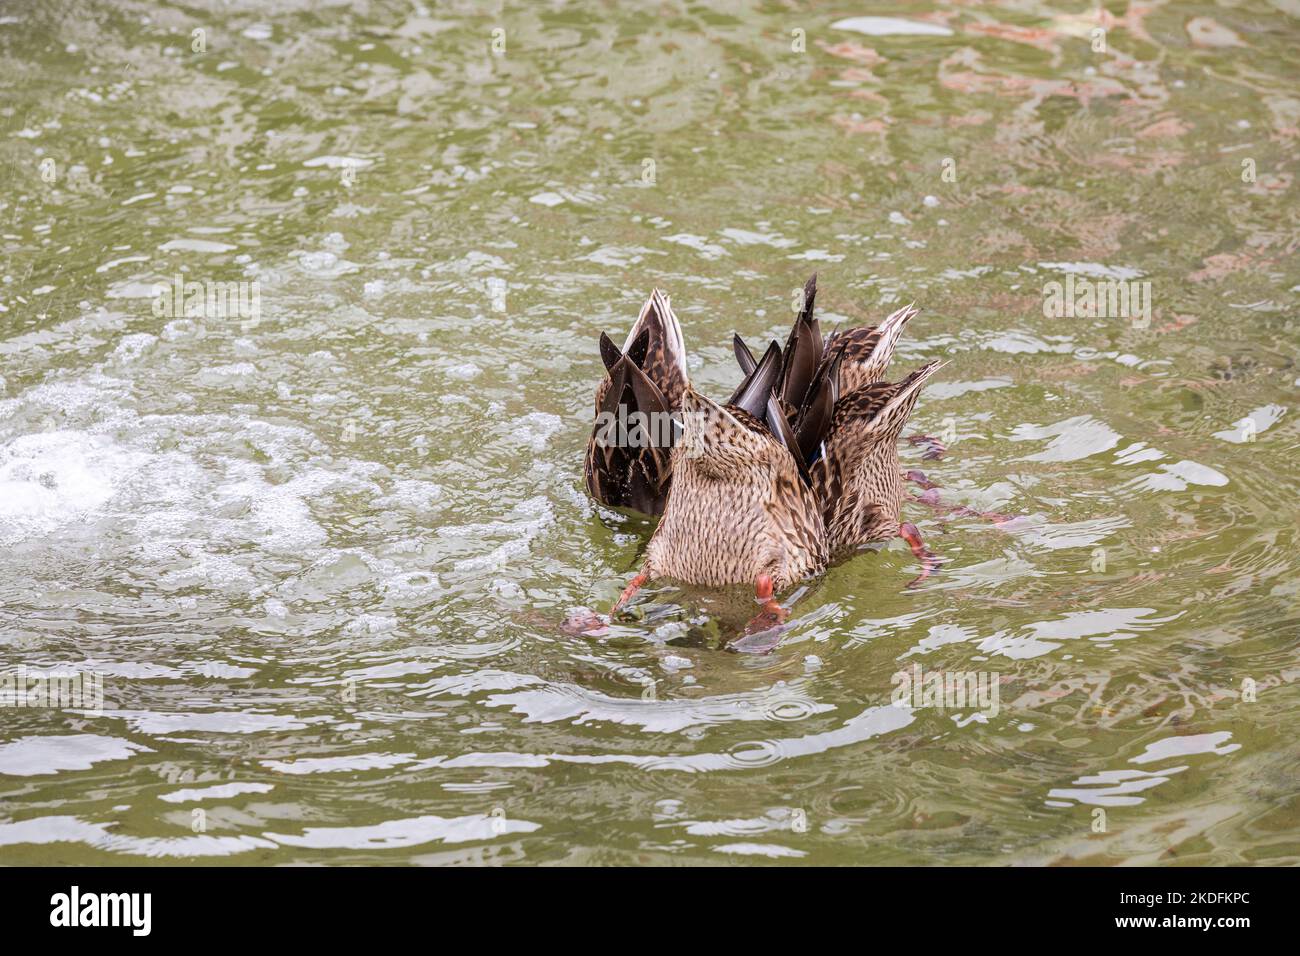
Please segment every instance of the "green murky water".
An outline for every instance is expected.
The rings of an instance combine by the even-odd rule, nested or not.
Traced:
[[[662,6],[323,4],[4,3],[0,19],[0,666],[102,680],[102,708],[10,707],[0,711],[0,861],[272,863],[1300,863],[1296,352],[1300,9],[1295,3],[1047,5],[1031,1],[996,5]],[[783,335],[793,290],[818,270],[824,322],[871,320],[914,298],[922,307],[894,367],[951,359],[922,400],[914,428],[951,439],[940,461],[905,443],[904,460],[939,484],[938,503],[907,506],[946,571],[909,591],[916,563],[902,543],[840,563],[795,599],[792,625],[771,655],[720,651],[744,597],[652,589],[644,617],[599,639],[567,637],[557,626],[572,606],[608,606],[636,565],[648,528],[587,501],[580,474],[602,329],[621,338],[653,285],[672,293],[702,389],[723,396],[736,380],[728,340]],[[893,673],[916,664],[927,672],[991,676],[999,707],[892,707]],[[1147,315],[1045,315],[1048,283],[1113,278],[1150,291]],[[153,289],[179,282],[247,282],[249,314],[184,316]]]

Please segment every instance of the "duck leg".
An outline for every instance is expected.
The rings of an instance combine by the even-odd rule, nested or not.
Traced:
[[[774,598],[774,590],[772,578],[767,574],[761,574],[756,577],[755,588],[755,599],[762,604],[762,610],[749,623],[745,629],[745,634],[750,635],[772,629],[783,623],[791,613]]]
[[[735,653],[768,654],[780,643],[783,622],[789,617],[789,609],[782,606],[773,596],[773,582],[769,575],[761,574],[756,577],[755,588],[756,600],[762,604],[762,610],[746,626],[741,636],[727,645],[726,649]]]
[[[634,576],[622,592],[610,612],[611,618],[620,613],[640,589],[649,579],[649,574],[643,571]]]
[[[912,469],[905,472],[904,476],[906,480],[914,482],[924,491],[929,491],[941,487],[930,480],[921,470]]]
[[[565,633],[590,637],[601,636],[608,632],[610,623],[648,580],[649,576],[645,571],[634,576],[615,603],[608,615],[603,615],[585,608],[577,608],[567,616],[561,627]]]
[[[920,561],[922,569],[921,574],[908,583],[907,587],[912,588],[938,570],[942,562],[940,558],[927,549],[916,526],[910,522],[901,522],[898,533],[908,544],[914,556]]]
[[[909,496],[910,500],[934,508],[940,516],[973,517],[989,521],[998,526],[1015,520],[1015,516],[994,512],[978,511],[962,505],[948,505],[942,502],[939,497],[938,486],[933,486],[924,490],[922,494]],[[909,478],[914,473],[908,472]]]
[[[927,448],[921,457],[926,460],[932,460],[942,458],[947,450],[946,446],[940,439],[922,434],[915,434],[908,437],[908,442],[914,445],[923,445]]]

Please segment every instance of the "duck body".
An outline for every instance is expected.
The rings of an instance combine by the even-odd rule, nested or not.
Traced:
[[[675,403],[662,388],[661,397],[633,395],[639,403],[670,405],[682,425],[670,454],[656,459],[658,496],[642,494],[663,516],[647,547],[644,568],[618,602],[620,607],[643,582],[663,577],[709,587],[752,582],[773,611],[772,593],[823,571],[831,560],[869,543],[904,535],[920,557],[924,553],[913,527],[900,524],[904,488],[896,444],[925,383],[942,364],[931,362],[893,384],[884,380],[897,340],[917,310],[910,306],[896,311],[876,326],[849,328],[823,338],[814,312],[816,275],[805,285],[803,305],[783,349],[773,341],[759,361],[737,335],[734,350],[745,378],[727,403],[718,404],[695,391],[686,376],[684,357],[671,365],[682,373]],[[598,408],[609,404],[609,389],[622,388],[630,395],[642,354],[636,326],[624,352],[607,355],[607,392],[598,394]],[[628,457],[606,456],[596,474],[622,476]],[[588,449],[588,488],[615,488],[617,480],[593,483],[593,453]],[[670,344],[681,339],[674,316],[659,339]],[[645,324],[647,310],[661,316],[671,311],[654,305],[656,292],[637,325]]]
[[[898,536],[904,492],[901,464],[897,452],[897,441],[913,410],[923,385],[940,366],[936,361],[913,372],[898,383],[874,382],[863,385],[838,401],[825,441],[825,452],[811,468],[812,483],[821,504],[829,551],[838,555],[869,544]]]
[[[812,489],[803,481],[789,452],[760,422],[736,406],[718,407],[688,390],[682,437],[672,454],[673,491],[663,517],[647,548],[644,571],[650,579],[666,577],[696,585],[717,586],[754,581],[767,574],[778,591],[825,569],[827,555],[821,511]]]

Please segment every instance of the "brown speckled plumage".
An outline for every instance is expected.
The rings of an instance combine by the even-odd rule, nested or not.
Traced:
[[[811,488],[804,482],[789,451],[759,421],[739,408],[719,406],[688,388],[683,400],[684,429],[672,456],[673,488],[665,513],[649,544],[644,569],[651,578],[668,577],[694,584],[715,586],[754,581],[759,574],[769,574],[778,590],[824,569],[827,558],[821,510]]]
[[[667,416],[678,410],[687,381],[684,339],[668,297],[656,289],[647,300],[621,351],[603,334],[600,347],[607,373],[597,387],[595,399],[597,422],[588,441],[583,472],[590,495],[602,503],[658,515],[663,511],[671,481],[671,428],[664,429],[659,436],[668,440],[633,443],[608,440],[608,431],[603,435],[599,416],[604,412],[619,417],[620,406],[625,417],[637,412],[664,417],[659,420],[667,424]]]
[[[864,385],[839,400],[825,442],[825,453],[810,470],[822,509],[828,548],[833,556],[873,541],[885,540],[897,535],[904,492],[896,443],[925,382],[942,364],[933,361],[897,383],[877,382]]]
[[[672,479],[659,525],[649,543],[641,580],[667,577],[707,587],[753,582],[766,575],[778,591],[822,571],[835,555],[898,534],[903,491],[897,441],[925,382],[942,364],[933,361],[896,383],[883,381],[899,335],[917,311],[912,305],[896,311],[877,326],[840,330],[823,340],[814,312],[816,276],[805,287],[804,306],[782,351],[774,342],[760,363],[737,336],[734,349],[746,378],[727,405],[718,405],[695,391],[682,375],[678,401],[683,428],[669,459],[657,466]]]
[[[837,332],[830,340],[829,346],[844,349],[844,357],[841,363],[840,380],[841,393],[847,395],[864,385],[882,381],[903,328],[919,311],[913,304],[894,312],[877,326],[852,328]]]

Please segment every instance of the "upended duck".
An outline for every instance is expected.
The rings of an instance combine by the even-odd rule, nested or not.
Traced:
[[[600,351],[607,372],[596,391],[596,424],[588,444],[584,469],[588,492],[597,500],[612,506],[629,508],[652,515],[662,515],[670,486],[673,415],[679,411],[688,380],[685,345],[681,329],[668,297],[655,289],[647,301],[620,351],[604,332],[600,337]],[[647,428],[629,431],[628,421],[635,427],[644,422]]]
[[[883,380],[900,334],[918,311],[911,305],[898,310],[876,326],[844,329],[823,338],[815,313],[816,275],[805,284],[802,306],[783,349],[776,341],[757,360],[738,334],[732,342],[744,379],[727,401],[720,404],[697,392],[688,379],[682,330],[666,296],[654,291],[620,351],[603,333],[600,346],[607,373],[596,392],[597,422],[588,444],[585,475],[589,492],[600,502],[663,516],[646,549],[644,564],[613,607],[618,613],[644,583],[664,577],[704,587],[751,583],[767,617],[779,623],[787,614],[773,595],[823,571],[831,561],[863,545],[902,535],[922,564],[922,579],[936,564],[913,524],[900,521],[904,489],[896,443],[925,383],[943,364],[932,361],[893,383]],[[662,423],[667,415],[674,424],[665,443],[663,428],[613,429],[611,422]]]

